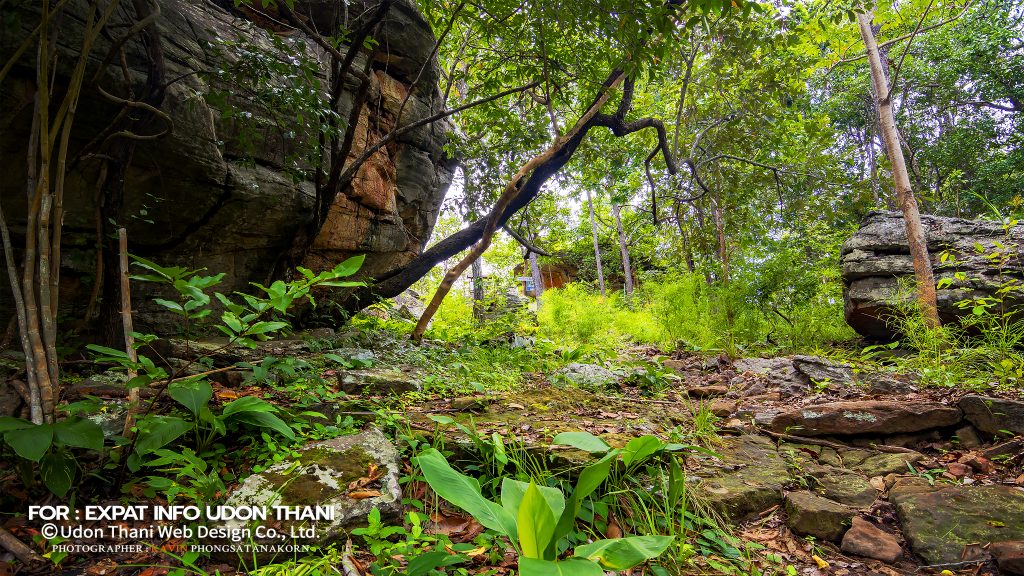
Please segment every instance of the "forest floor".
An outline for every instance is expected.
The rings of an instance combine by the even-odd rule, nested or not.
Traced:
[[[647,434],[673,444],[687,479],[683,510],[658,511],[657,470],[668,455],[610,481],[595,502],[586,534],[593,538],[651,532],[652,515],[663,515],[681,541],[664,570],[634,569],[631,574],[979,574],[1020,574],[1024,560],[1024,402],[1010,394],[986,391],[984,397],[963,390],[920,386],[914,376],[808,356],[733,359],[640,347],[625,347],[611,360],[576,358],[562,350],[541,350],[528,338],[466,347],[434,341],[419,349],[387,330],[361,330],[338,334],[326,330],[300,338],[262,343],[258,350],[222,352],[201,369],[228,367],[213,375],[215,402],[257,395],[295,412],[313,413],[332,430],[348,433],[377,428],[399,449],[395,469],[383,474],[386,458],[348,475],[339,494],[316,488],[316,503],[341,503],[360,513],[347,519],[343,534],[364,523],[371,506],[384,511],[384,524],[404,527],[386,538],[378,532],[363,533],[343,556],[354,575],[402,573],[413,553],[435,546],[468,554],[456,574],[510,574],[516,560],[469,515],[432,497],[410,458],[425,445],[440,446],[456,466],[478,477],[482,486],[496,486],[502,477],[571,478],[593,455],[550,442],[558,433],[586,431],[618,449]],[[309,446],[274,449],[267,435],[228,456],[223,468],[237,471],[225,487],[234,499],[260,478],[267,479],[304,460]],[[172,564],[157,549],[180,541],[164,540],[150,554],[67,558],[68,574],[167,574]],[[73,385],[69,397],[117,398],[120,387],[108,377],[90,376]],[[133,502],[166,503],[175,497],[146,491],[141,481],[126,493]],[[231,561],[217,558],[195,561],[206,573],[235,574]],[[173,361],[203,347],[181,347],[169,340],[160,355]],[[30,541],[34,529],[17,516],[4,527]],[[427,513],[422,534],[412,529],[409,512]],[[6,497],[27,500],[32,496],[13,487]],[[119,425],[116,409],[100,415]],[[263,455],[262,466],[252,467],[255,451]],[[320,449],[335,440],[311,440]],[[391,489],[402,493],[387,502]]]

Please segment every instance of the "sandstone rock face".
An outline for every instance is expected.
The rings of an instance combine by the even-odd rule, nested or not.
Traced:
[[[960,410],[937,403],[924,403],[910,404],[892,401],[854,401],[823,404],[791,410],[777,415],[771,420],[771,429],[780,432],[793,430],[795,434],[806,436],[842,436],[872,434],[899,434],[957,425],[961,420]]]
[[[940,315],[944,322],[952,321],[971,311],[958,309],[956,303],[975,296],[993,295],[1001,280],[1021,279],[1020,255],[1024,249],[1024,224],[1006,230],[999,222],[957,219],[924,215],[922,221],[937,279],[949,278],[954,282],[937,293]],[[846,319],[850,326],[865,337],[884,340],[896,338],[893,328],[887,325],[887,317],[893,313],[889,304],[896,292],[899,278],[913,279],[913,268],[906,237],[905,224],[900,213],[888,211],[872,211],[863,220],[858,231],[843,245],[841,255]],[[997,242],[1001,243],[1012,264],[1001,268],[985,257],[998,251]],[[954,261],[940,262],[940,254],[948,250],[956,257]],[[965,282],[954,278],[955,272],[964,272],[967,278]]]
[[[158,262],[227,273],[220,291],[246,289],[251,281],[265,282],[280,255],[289,248],[298,230],[311,220],[315,194],[307,159],[294,157],[305,134],[299,124],[252,123],[248,132],[241,130],[244,118],[267,119],[267,98],[242,96],[241,74],[232,72],[242,57],[239,47],[290,59],[273,45],[274,36],[231,10],[232,3],[215,0],[161,0],[158,22],[169,82],[161,109],[173,123],[173,131],[161,138],[139,144],[126,176],[123,222],[127,228],[131,252]],[[351,190],[337,197],[304,265],[313,269],[326,269],[355,254],[367,254],[363,272],[374,276],[404,264],[421,251],[430,234],[454,168],[443,152],[447,127],[443,121],[409,132],[377,151],[359,170]],[[410,0],[395,0],[376,39],[387,48],[373,61],[369,97],[360,117],[350,158],[359,154],[400,121],[404,124],[436,114],[444,106],[437,85],[436,63],[429,60],[435,40],[431,28]],[[97,161],[81,161],[67,178],[62,299],[77,312],[90,292],[95,258]],[[17,234],[24,213],[25,145],[32,117],[31,88],[35,73],[33,61],[25,57],[0,89],[0,169],[5,175],[0,184],[8,219]],[[72,136],[72,149],[78,149],[103,130],[117,111],[91,88],[84,91]],[[58,44],[58,85],[74,64],[85,2],[72,1]],[[147,57],[139,36],[125,43],[128,73],[136,86],[146,78]],[[327,68],[329,60],[299,31],[276,35],[278,41]],[[21,32],[0,34],[0,60],[6,60],[38,17],[25,13]],[[315,20],[334,3],[299,0],[296,11]],[[111,65],[99,83],[109,92],[122,92],[121,68]],[[126,30],[136,17],[128,4],[112,17],[112,30]],[[134,302],[148,320],[150,285],[135,284]],[[109,38],[100,36],[87,77],[91,77],[110,47]],[[342,94],[340,113],[347,118],[357,81],[349,79]],[[234,114],[227,118],[212,95],[226,93]],[[356,0],[348,9],[357,14],[370,10],[377,0]],[[7,286],[0,290],[0,308],[9,307]],[[368,56],[361,52],[353,67],[361,70]],[[17,9],[29,10],[38,3],[22,3]],[[153,122],[152,132],[161,130],[160,122]]]
[[[906,539],[914,553],[930,564],[958,562],[976,553],[984,553],[974,547],[983,547],[989,543],[1024,539],[1024,490],[998,485],[983,486],[931,485],[919,478],[906,478],[898,481],[890,491],[890,501],[895,505]]]

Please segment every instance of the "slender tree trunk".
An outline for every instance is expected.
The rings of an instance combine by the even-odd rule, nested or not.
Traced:
[[[938,327],[940,323],[937,309],[935,281],[919,210],[913,191],[904,156],[900,146],[889,89],[871,22],[874,14],[870,11],[857,16],[861,34],[864,40],[871,72],[875,107],[878,114],[881,133],[892,168],[898,203],[903,214],[917,282],[918,299],[926,322],[930,327]]]
[[[724,214],[718,199],[715,199],[713,203],[713,215],[718,245],[718,253],[722,268],[722,279],[725,284],[728,284],[730,280],[730,271],[729,256],[725,228]]]
[[[628,247],[621,219],[621,207],[617,204],[612,204],[612,211],[615,220],[619,245],[623,265],[624,279],[624,292],[627,299],[632,295],[633,291],[632,269],[631,264]]]
[[[542,296],[544,291],[544,282],[538,262],[538,255],[534,252],[530,251],[529,256],[530,269],[534,284],[534,295],[538,310],[540,309]]]
[[[484,290],[482,272],[482,263],[480,259],[476,259],[471,266],[471,280],[473,307],[473,314],[475,319],[482,320],[484,308],[483,306]]]
[[[604,279],[599,242],[598,230],[592,198],[589,189],[586,192],[592,233],[596,265],[596,269],[599,285],[600,293],[603,298],[606,294],[605,283]]]

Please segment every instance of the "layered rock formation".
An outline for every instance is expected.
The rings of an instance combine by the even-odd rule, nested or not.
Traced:
[[[1024,261],[1020,258],[1024,248],[1024,225],[1006,227],[995,221],[969,220],[924,215],[922,219],[937,281],[948,279],[951,283],[938,290],[938,306],[942,322],[951,322],[971,312],[970,308],[962,308],[957,304],[972,298],[994,295],[1005,282],[1024,282]],[[857,232],[843,245],[841,254],[846,320],[861,335],[874,339],[890,339],[896,337],[891,321],[894,311],[891,303],[897,296],[900,279],[912,282],[914,277],[913,267],[906,238],[905,224],[899,212],[873,211],[866,216]],[[1003,298],[1007,310],[1020,304],[1022,295],[1018,292]],[[945,252],[949,254],[944,261],[941,255]]]
[[[315,193],[307,158],[295,158],[309,132],[296,120],[263,122],[254,133],[240,128],[246,118],[266,118],[266,97],[243,94],[250,85],[236,67],[243,50],[272,54],[282,46],[305,57],[321,69],[313,74],[325,79],[330,60],[297,30],[264,30],[259,18],[248,18],[232,9],[232,3],[209,0],[161,0],[157,23],[162,39],[168,85],[161,109],[173,123],[173,131],[159,139],[140,143],[125,177],[123,223],[127,226],[131,251],[158,262],[227,273],[221,291],[243,289],[252,281],[265,282],[300,228],[312,220]],[[420,252],[430,234],[452,174],[452,165],[443,152],[446,124],[435,123],[406,134],[382,148],[361,166],[351,190],[338,196],[304,263],[311,268],[328,268],[354,254],[367,254],[364,274],[376,275],[404,264]],[[362,110],[350,159],[356,156],[399,122],[406,124],[435,114],[444,107],[437,85],[436,63],[430,60],[436,37],[410,0],[394,0],[375,39],[381,47],[372,64],[370,93]],[[69,175],[65,200],[63,301],[79,311],[93,283],[98,218],[96,186],[99,162],[85,157]],[[34,62],[26,56],[0,88],[0,195],[16,236],[20,234],[25,202],[26,148],[31,121]],[[85,87],[72,137],[72,155],[108,125],[119,109],[101,98],[93,87]],[[85,12],[85,2],[70,2],[58,41],[57,78],[67,77],[80,47],[80,19]],[[135,87],[145,80],[148,61],[142,39],[137,34],[124,44],[127,76]],[[39,18],[25,12],[21,29],[0,33],[0,61],[5,61]],[[315,28],[336,3],[314,0],[299,3],[296,9]],[[137,19],[130,3],[124,2],[109,24],[115,39]],[[122,94],[125,83],[117,58],[98,83],[108,91]],[[91,55],[89,78],[110,49],[110,38],[101,37]],[[347,118],[357,80],[347,82],[338,112]],[[353,15],[370,11],[376,0],[347,2]],[[139,284],[135,299],[146,320],[147,287]],[[210,98],[219,92],[227,95],[232,114],[224,114],[224,104]],[[368,51],[359,54],[353,67],[362,70]],[[284,90],[297,82],[296,77],[279,79]],[[160,132],[163,123],[154,120],[150,131]],[[0,299],[9,300],[5,281]]]

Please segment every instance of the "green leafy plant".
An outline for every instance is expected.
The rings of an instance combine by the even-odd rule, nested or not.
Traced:
[[[27,420],[11,417],[0,417],[0,433],[6,446],[19,457],[19,472],[25,484],[31,484],[34,469],[38,467],[39,476],[46,487],[58,497],[66,495],[74,483],[80,467],[74,449],[101,451],[105,444],[102,430],[95,422],[75,415],[55,423],[34,424]]]
[[[501,483],[500,504],[484,498],[477,480],[453,470],[441,453],[434,449],[427,449],[415,459],[430,487],[441,497],[469,513],[484,526],[508,538],[520,556],[519,571],[522,576],[543,576],[561,574],[572,576],[599,576],[606,570],[618,571],[627,570],[656,557],[667,549],[674,539],[666,536],[636,536],[600,540],[576,547],[572,557],[559,560],[558,556],[564,540],[573,529],[582,504],[609,476],[612,466],[620,455],[627,467],[666,447],[662,442],[645,438],[621,451],[586,433],[571,433],[556,437],[555,441],[605,455],[581,471],[575,485],[567,496],[559,489],[506,478]]]

